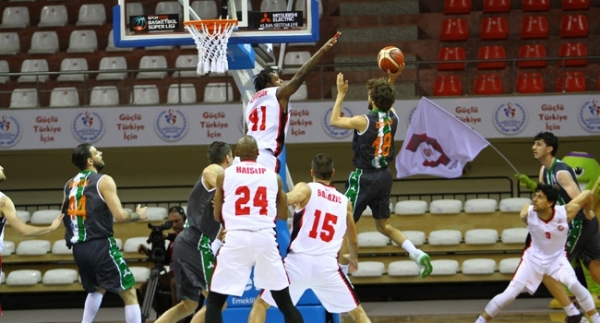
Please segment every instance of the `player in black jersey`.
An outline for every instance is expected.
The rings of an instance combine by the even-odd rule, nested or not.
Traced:
[[[123,208],[117,193],[117,187],[112,177],[100,173],[104,166],[102,152],[86,142],[77,146],[74,150],[72,156],[72,163],[79,169],[79,173],[69,180],[64,187],[64,197],[62,205],[62,210],[65,215],[63,222],[65,226],[65,239],[68,246],[73,249],[73,257],[79,269],[80,278],[83,287],[88,294],[86,298],[82,323],[92,322],[102,302],[103,295],[106,291],[118,293],[125,302],[125,319],[127,323],[141,323],[141,313],[135,289],[135,279],[117,245],[113,236],[113,221],[122,222],[131,222],[147,219],[147,208],[138,205],[134,213]]]
[[[215,257],[211,249],[211,245],[216,239],[222,225],[214,220],[212,203],[216,186],[216,178],[223,170],[231,165],[233,160],[232,151],[229,145],[223,142],[215,141],[208,147],[207,156],[210,164],[204,168],[190,194],[187,205],[187,220],[188,226],[178,236],[175,241],[173,257],[178,303],[158,318],[154,323],[169,322],[176,322],[194,313],[200,300],[201,292],[206,297],[215,263]],[[192,322],[204,322],[205,307],[195,314]]]
[[[396,74],[388,71],[388,80],[382,79],[372,79],[367,82],[369,113],[350,117],[341,116],[343,100],[348,89],[348,82],[344,80],[343,74],[338,74],[337,79],[338,94],[332,112],[330,121],[331,125],[340,128],[354,130],[352,145],[354,153],[353,163],[356,168],[350,175],[346,184],[346,195],[353,205],[355,222],[357,222],[368,205],[372,210],[377,230],[391,239],[408,252],[411,259],[420,266],[420,276],[424,278],[430,275],[432,271],[430,256],[414,246],[399,229],[393,227],[389,222],[390,214],[390,195],[393,181],[393,177],[388,167],[392,163],[395,153],[394,138],[398,124],[398,117],[392,106],[395,101],[395,89],[393,85],[396,79],[403,71],[403,65]],[[340,258],[343,270],[347,270],[347,264],[344,259]]]

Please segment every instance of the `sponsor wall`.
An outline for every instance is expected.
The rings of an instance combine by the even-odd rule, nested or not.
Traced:
[[[82,142],[88,142],[100,147],[127,147],[181,145],[206,145],[217,139],[234,144],[242,134],[243,125],[242,108],[240,103],[221,105],[199,105],[160,107],[79,108],[4,110],[0,113],[0,149],[9,150],[48,149],[71,148]],[[487,139],[518,137],[532,138],[538,131],[552,131],[559,137],[600,135],[600,94],[581,94],[579,95],[527,96],[432,99],[436,103],[461,120]],[[328,121],[332,110],[333,101],[292,103],[287,143],[350,142],[352,132],[330,126]],[[404,140],[408,125],[419,100],[397,100],[395,107],[401,120],[395,140]],[[366,113],[366,101],[351,101],[344,104],[343,115],[351,116]]]

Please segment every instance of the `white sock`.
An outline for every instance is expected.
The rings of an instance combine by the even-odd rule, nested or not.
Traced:
[[[139,304],[133,304],[131,305],[125,305],[125,319],[126,323],[141,323],[141,312]]]
[[[418,250],[411,241],[407,239],[402,244],[402,248],[408,252],[410,254],[417,252]]]
[[[484,317],[480,315],[476,321],[474,322],[477,323],[487,323],[487,321]]]
[[[574,304],[572,302],[569,306],[563,307],[568,316],[572,316],[579,315],[581,314]]]
[[[92,323],[101,305],[103,297],[103,294],[96,292],[92,293],[88,293],[85,303],[84,307],[84,311],[82,321],[82,323]]]
[[[595,323],[600,323],[600,315],[597,313],[594,314],[589,316],[592,322]]]
[[[348,269],[349,265],[347,265],[339,264],[339,266],[342,272],[347,276],[348,276]]]

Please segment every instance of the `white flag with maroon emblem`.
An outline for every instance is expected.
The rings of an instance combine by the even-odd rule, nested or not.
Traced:
[[[438,176],[448,178],[455,178],[461,176],[466,163],[473,160],[481,150],[489,145],[488,141],[470,127],[451,114],[423,96],[419,103],[410,122],[405,140],[396,158],[397,179],[412,175],[422,174]]]

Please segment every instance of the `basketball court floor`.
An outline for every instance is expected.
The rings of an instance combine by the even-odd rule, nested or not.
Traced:
[[[489,300],[482,299],[472,300],[417,301],[403,302],[364,302],[363,306],[373,323],[427,322],[462,323],[474,322]],[[524,322],[533,323],[564,322],[565,316],[564,311],[554,310],[549,310],[547,306],[550,300],[545,298],[528,298],[526,299],[518,299],[506,308],[495,318],[492,322]],[[59,309],[55,310],[26,310],[4,311],[4,315],[0,318],[0,322],[5,323],[61,323],[80,322],[82,309]],[[97,316],[95,322],[102,323],[124,323],[124,314],[122,308],[106,308],[102,307]],[[342,318],[342,323],[349,323],[354,321],[345,314]],[[244,323],[242,322],[230,322],[234,323]]]

